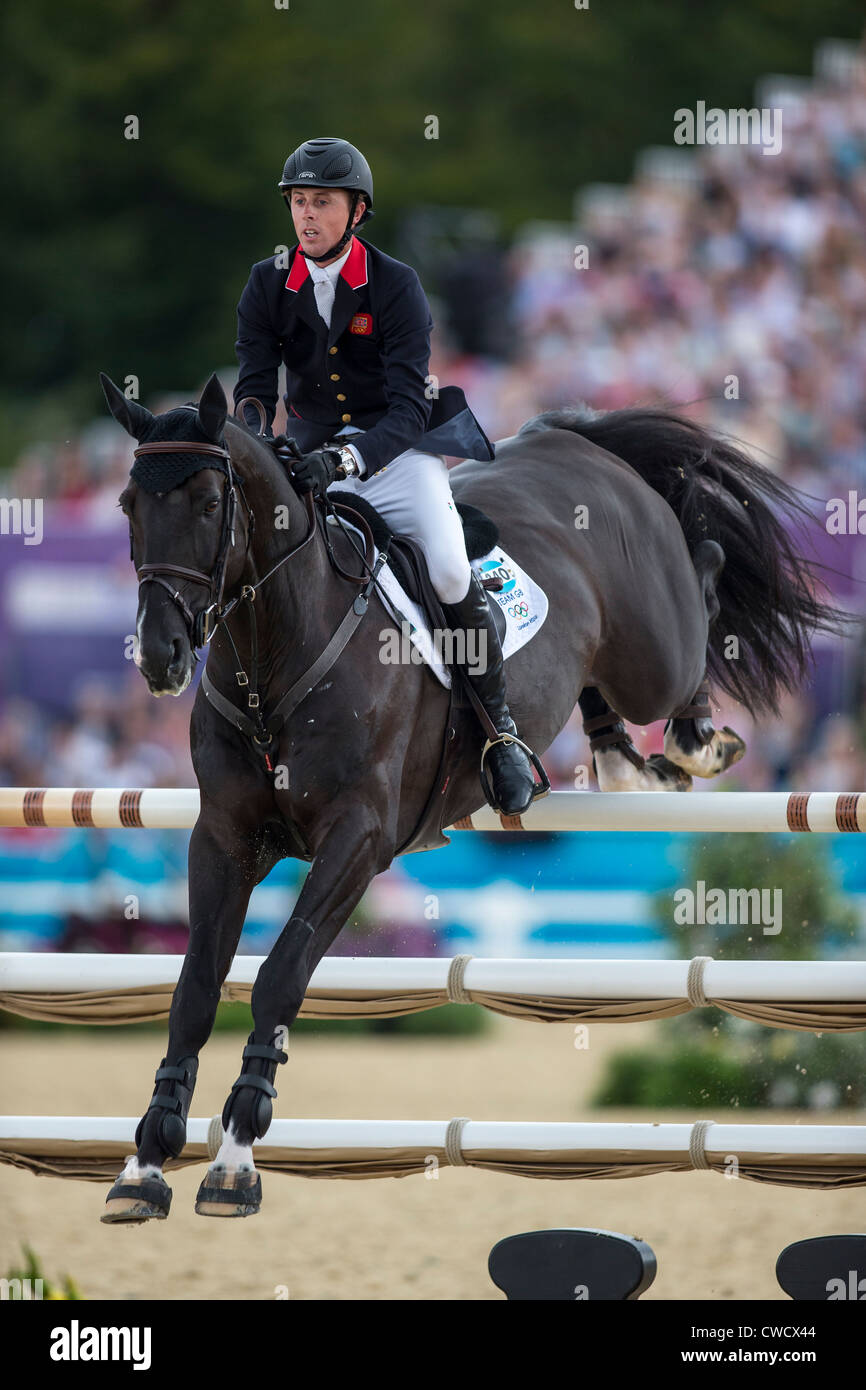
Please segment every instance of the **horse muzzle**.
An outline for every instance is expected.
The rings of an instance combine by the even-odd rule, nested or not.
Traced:
[[[195,657],[188,641],[181,635],[161,640],[152,638],[140,642],[137,664],[152,694],[158,697],[165,695],[179,696],[187,689],[191,681],[195,663]]]

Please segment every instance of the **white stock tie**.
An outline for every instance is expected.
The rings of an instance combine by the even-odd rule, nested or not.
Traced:
[[[332,308],[335,300],[335,287],[330,278],[326,276],[315,280],[314,289],[317,307],[321,317],[330,329]]]

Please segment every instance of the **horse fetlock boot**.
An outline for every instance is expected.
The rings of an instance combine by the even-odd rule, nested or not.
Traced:
[[[155,1075],[155,1089],[147,1110],[138,1125],[135,1134],[135,1144],[140,1151],[146,1140],[155,1143],[166,1157],[179,1157],[186,1142],[186,1125],[197,1076],[198,1061],[196,1057],[188,1056],[169,1066],[164,1058]]]
[[[701,685],[690,703],[674,713],[671,720],[690,720],[694,736],[700,746],[706,746],[712,741],[715,730],[712,719],[708,686],[705,683]],[[665,727],[666,734],[672,721],[668,721]]]
[[[583,721],[584,733],[589,736],[589,745],[592,756],[594,770],[598,776],[596,754],[607,749],[614,749],[625,757],[639,772],[645,768],[645,760],[635,746],[620,716],[614,710],[609,710],[605,713]]]
[[[131,1162],[109,1190],[101,1220],[105,1224],[132,1224],[154,1219],[166,1219],[173,1193],[158,1169],[166,1158],[177,1158],[182,1153],[186,1139],[186,1125],[197,1075],[198,1059],[189,1055],[170,1066],[164,1058],[155,1075],[155,1088],[147,1110],[136,1128],[135,1139],[138,1155],[130,1172]]]
[[[460,603],[448,606],[449,613],[458,628],[479,633],[478,649],[482,656],[476,670],[464,661],[464,672],[500,738],[489,738],[482,753],[481,782],[485,797],[493,809],[505,815],[518,815],[527,809],[537,793],[531,754],[516,737],[517,730],[507,705],[502,647],[485,591],[473,570],[467,594]],[[489,781],[484,772],[488,766],[490,775]],[[466,651],[472,646],[467,638]]]
[[[278,1065],[285,1064],[289,1058],[285,1052],[271,1044],[255,1044],[251,1033],[243,1052],[243,1063],[240,1076],[233,1084],[231,1093],[222,1111],[222,1125],[227,1134],[231,1123],[237,1132],[261,1139],[266,1133],[272,1120],[272,1102],[277,1093],[273,1083]]]

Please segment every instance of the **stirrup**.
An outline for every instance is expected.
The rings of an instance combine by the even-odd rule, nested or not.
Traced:
[[[550,792],[551,784],[538,755],[524,742],[514,734],[502,733],[495,738],[488,738],[482,749],[479,772],[483,792],[488,803],[494,811],[501,814],[501,809],[496,800],[490,779],[487,773],[485,763],[490,750],[500,744],[516,744],[524,751],[539,779],[532,793],[530,805]]]

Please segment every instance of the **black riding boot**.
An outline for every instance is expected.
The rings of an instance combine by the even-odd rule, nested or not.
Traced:
[[[503,655],[497,630],[484,589],[473,570],[467,595],[460,603],[447,606],[447,612],[455,628],[467,632],[466,656],[473,650],[467,635],[473,629],[480,634],[478,648],[479,670],[474,671],[468,661],[463,669],[498,733],[516,735],[517,731],[506,702]],[[535,782],[530,761],[520,744],[512,742],[496,742],[490,747],[485,760],[492,784],[493,796],[485,795],[494,809],[506,815],[518,815],[527,809],[533,798]]]

